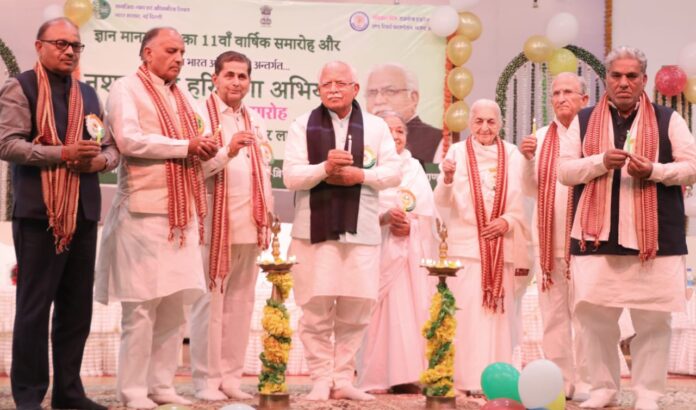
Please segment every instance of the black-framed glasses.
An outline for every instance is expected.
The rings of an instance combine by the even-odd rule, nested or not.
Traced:
[[[60,51],[64,51],[70,46],[72,47],[73,51],[77,53],[81,53],[85,48],[85,44],[78,42],[70,42],[61,39],[57,40],[46,40],[40,39],[39,41],[52,44]]]

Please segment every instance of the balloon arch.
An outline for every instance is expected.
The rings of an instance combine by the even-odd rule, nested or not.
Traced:
[[[531,132],[534,117],[540,125],[546,124],[553,119],[553,111],[549,95],[552,79],[551,71],[548,63],[544,62],[539,63],[530,61],[523,51],[510,61],[499,78],[496,88],[496,102],[500,105],[503,121],[502,135],[510,142],[517,144],[521,137],[527,135]],[[590,105],[594,105],[600,98],[604,91],[604,84],[605,70],[602,62],[587,50],[568,44],[565,48],[574,54],[578,61],[576,73],[585,79],[587,85]]]

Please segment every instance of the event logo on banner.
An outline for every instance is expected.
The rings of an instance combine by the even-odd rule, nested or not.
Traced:
[[[274,187],[281,186],[284,145],[291,123],[295,118],[319,105],[318,76],[321,66],[330,60],[341,60],[351,63],[357,69],[361,88],[358,101],[364,109],[373,110],[391,108],[435,133],[442,127],[442,109],[445,51],[444,40],[429,33],[428,20],[433,6],[347,4],[244,0],[225,2],[206,0],[172,0],[162,3],[145,0],[98,0],[98,18],[92,19],[81,28],[82,40],[88,47],[81,60],[83,79],[97,90],[102,102],[106,101],[110,87],[120,77],[134,73],[140,63],[138,53],[144,33],[155,26],[172,26],[181,33],[186,46],[183,69],[177,82],[202,103],[213,90],[212,76],[215,58],[224,51],[233,50],[246,54],[252,61],[251,87],[244,102],[266,120],[268,140],[276,157],[273,167]],[[373,88],[366,82],[372,67],[394,62],[410,72],[408,79],[394,79],[392,84],[381,83]],[[419,138],[418,133],[410,133],[409,139]]]

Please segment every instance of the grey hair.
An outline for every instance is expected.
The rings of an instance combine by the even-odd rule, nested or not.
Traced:
[[[607,72],[609,72],[613,62],[619,59],[633,59],[639,62],[643,74],[646,74],[647,64],[647,58],[643,51],[633,47],[624,46],[620,46],[615,48],[606,56],[604,64]]]
[[[415,74],[409,69],[405,66],[399,63],[392,62],[390,63],[379,64],[372,67],[368,76],[368,80],[373,73],[387,69],[394,69],[399,70],[403,74],[406,81],[406,86],[409,91],[419,91],[419,85],[418,80]]]
[[[561,72],[553,79],[552,84],[552,88],[556,81],[563,78],[571,78],[575,80],[579,83],[580,89],[580,95],[587,95],[587,84],[584,78],[574,73],[570,72]]]
[[[488,99],[479,99],[474,102],[471,107],[469,113],[469,123],[470,125],[474,117],[475,112],[476,112],[481,108],[493,108],[497,118],[498,124],[502,125],[502,116],[500,107],[495,101]]]
[[[344,61],[338,60],[333,60],[335,61],[330,61],[323,65],[320,70],[319,73],[318,77],[318,81],[321,82],[321,76],[325,69],[329,66],[334,64],[338,64],[346,66],[349,70],[351,74],[351,81],[357,84],[358,82],[358,77],[356,69],[350,64]]]
[[[179,32],[175,28],[167,26],[162,26],[160,27],[155,27],[147,31],[143,37],[139,51],[139,55],[142,61],[144,61],[144,51],[146,47],[148,47],[151,42],[163,31],[169,30],[174,32],[181,36]]]
[[[376,115],[386,120],[388,118],[396,118],[401,122],[404,127],[404,134],[407,135],[408,133],[408,128],[406,122],[406,120],[399,114],[395,111],[389,110],[383,110],[375,113],[375,115]]]

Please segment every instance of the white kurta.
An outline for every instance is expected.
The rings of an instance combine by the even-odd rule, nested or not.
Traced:
[[[642,265],[636,256],[602,255],[583,256],[573,256],[572,271],[579,274],[573,276],[575,306],[583,301],[599,305],[661,311],[684,311],[686,299],[677,295],[685,295],[685,266],[684,256],[660,256]],[[672,113],[669,125],[669,136],[674,162],[664,164],[653,162],[653,170],[649,180],[667,185],[690,185],[696,182],[696,144],[684,120],[678,114]],[[603,163],[603,153],[583,158],[578,117],[576,117],[562,140],[558,178],[562,183],[570,186],[585,183],[609,172]],[[621,211],[619,215],[619,243],[625,247],[637,249],[637,237],[635,229],[632,190],[633,177],[628,174],[625,165],[621,172],[622,182],[620,192]],[[599,240],[606,240],[609,234],[610,220],[612,173],[610,173],[607,187],[605,220]],[[580,239],[579,218],[577,212],[571,236]],[[613,128],[610,124],[610,141],[613,141]],[[633,135],[638,120],[637,116],[633,123]]]
[[[283,174],[284,182],[288,189],[295,192],[295,210],[292,233],[293,240],[289,252],[296,255],[300,264],[293,269],[295,299],[300,306],[315,296],[345,296],[376,299],[378,291],[378,266],[381,235],[379,224],[379,190],[395,186],[401,181],[400,160],[388,127],[382,119],[363,111],[364,145],[366,150],[370,149],[376,158],[376,164],[371,168],[364,169],[365,178],[361,191],[357,233],[341,235],[338,241],[328,241],[318,244],[310,245],[310,189],[327,177],[323,163],[308,164],[306,128],[310,113],[306,113],[292,123],[286,144]],[[342,120],[330,111],[336,138],[336,147],[342,147],[347,136],[350,113]]]
[[[535,202],[530,230],[531,230],[534,248],[534,265],[537,275],[538,298],[543,322],[543,336],[542,345],[545,357],[551,360],[562,369],[565,385],[566,395],[570,395],[575,378],[574,363],[574,356],[580,356],[582,349],[569,349],[569,346],[574,346],[572,334],[572,303],[570,282],[566,277],[566,264],[564,260],[566,240],[566,216],[568,204],[568,193],[570,188],[556,181],[555,190],[553,225],[553,246],[554,268],[550,275],[554,283],[547,291],[542,290],[543,276],[539,264],[540,259],[538,219],[538,203]],[[535,201],[537,200],[539,161],[549,126],[545,126],[536,131],[537,145],[534,158],[523,161],[525,176],[523,180],[525,193]],[[560,142],[568,130],[558,119],[554,118]],[[580,375],[581,380],[586,380],[586,375]],[[578,361],[583,359],[578,357]]]
[[[235,134],[245,129],[242,108],[247,110],[251,125],[250,131],[257,135],[257,143],[266,142],[266,128],[262,118],[253,110],[243,107],[235,111],[214,94],[218,105],[223,145],[215,157],[202,164],[206,177],[208,207],[209,212],[205,222],[206,241],[201,250],[205,268],[205,277],[208,282],[208,267],[213,209],[214,175],[227,169],[227,201],[229,220],[230,268],[221,293],[218,287],[215,291],[201,295],[192,308],[190,325],[192,377],[196,390],[239,388],[243,371],[245,354],[248,342],[255,297],[255,287],[259,270],[254,261],[260,252],[257,246],[257,229],[253,220],[251,193],[251,163],[249,148],[243,147],[233,159],[228,156],[230,142]],[[273,206],[269,164],[265,164],[264,186],[268,209],[272,212]],[[206,112],[205,120],[210,119]]]
[[[480,375],[486,366],[494,362],[510,362],[516,340],[515,287],[526,286],[527,277],[515,278],[514,268],[529,268],[530,260],[527,250],[527,242],[521,238],[526,236],[523,206],[522,177],[522,156],[514,145],[505,142],[504,146],[507,153],[507,186],[506,207],[501,217],[508,221],[509,229],[504,236],[504,259],[503,286],[505,290],[504,312],[493,313],[482,306],[481,271],[477,224],[469,181],[465,141],[451,146],[446,158],[456,162],[456,170],[452,184],[444,184],[444,173],[440,175],[434,194],[436,204],[441,215],[449,215],[447,221],[449,252],[451,258],[459,258],[463,265],[456,278],[448,278],[448,284],[457,301],[455,348],[455,387],[460,390],[481,390]],[[473,144],[477,162],[486,215],[490,215],[494,198],[495,180],[497,169],[497,144],[483,146],[474,140]]]
[[[169,225],[167,213],[167,198],[165,160],[169,158],[185,158],[188,154],[188,141],[173,139],[162,135],[154,105],[140,79],[135,74],[118,80],[112,87],[106,106],[107,120],[122,156],[118,171],[118,189],[111,208],[105,220],[101,241],[100,252],[95,272],[95,300],[104,303],[115,301],[140,302],[170,295],[182,291],[186,302],[190,303],[206,289],[203,274],[203,266],[199,248],[198,221],[193,213],[185,232],[186,242],[180,247],[178,240],[168,241]],[[175,104],[172,93],[160,78],[151,75],[153,83],[176,117]],[[186,90],[182,90],[192,108],[196,109],[195,101]]]
[[[417,383],[420,375],[426,366],[424,342],[421,329],[428,317],[429,296],[432,292],[427,279],[428,272],[419,266],[421,258],[432,258],[436,253],[434,226],[436,214],[432,191],[426,175],[420,163],[412,157],[407,149],[400,154],[402,161],[402,182],[398,188],[390,188],[380,192],[380,214],[396,207],[402,208],[401,189],[409,190],[416,198],[416,207],[407,214],[410,222],[410,233],[406,238],[392,235],[387,224],[382,227],[382,244],[380,264],[379,295],[364,342],[358,357],[358,386],[364,390],[387,389],[392,386],[408,383]]]

